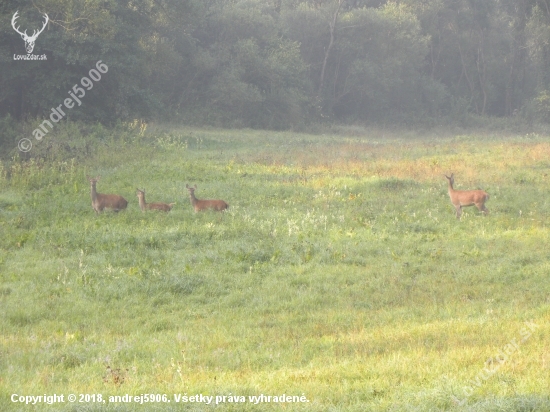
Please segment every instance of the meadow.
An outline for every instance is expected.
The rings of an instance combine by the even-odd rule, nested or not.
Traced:
[[[74,157],[4,161],[0,168],[0,409],[4,411],[112,410],[205,411],[550,411],[550,281],[549,202],[550,142],[547,136],[494,133],[445,134],[346,129],[331,134],[155,127],[121,140],[111,136],[90,147],[76,140],[69,145]],[[455,189],[485,189],[490,195],[488,216],[466,207],[459,222],[448,197],[445,173],[455,173]],[[90,187],[85,175],[102,176],[96,190],[124,196],[130,203],[125,211],[96,214],[91,208]],[[26,405],[10,401],[13,395],[72,394],[101,394],[103,402]],[[227,212],[193,212],[185,186],[197,184],[197,198],[224,199],[230,206]],[[135,188],[145,189],[148,202],[177,202],[171,212],[140,211]],[[109,402],[109,396],[165,394],[171,402],[147,403]],[[226,396],[216,405],[196,402],[176,403],[176,395]],[[251,402],[249,396],[300,396],[301,402]],[[32,150],[57,142],[50,134]]]

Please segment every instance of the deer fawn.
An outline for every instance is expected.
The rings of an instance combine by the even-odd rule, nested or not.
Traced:
[[[208,209],[212,209],[216,211],[222,211],[228,208],[229,206],[225,201],[221,200],[200,200],[196,198],[194,193],[197,187],[198,186],[191,187],[186,184],[186,187],[189,193],[192,206],[194,207],[195,212],[197,212]]]
[[[141,208],[142,212],[145,212],[145,210],[159,210],[167,212],[169,212],[172,208],[175,203],[165,204],[167,203],[146,203],[145,198],[145,191],[138,189],[136,189],[140,208]]]
[[[470,206],[475,205],[479,210],[485,214],[489,212],[484,203],[489,199],[489,194],[482,190],[470,190],[468,191],[454,190],[453,186],[454,182],[454,174],[452,173],[450,177],[445,175],[448,181],[448,192],[452,203],[456,210],[456,215],[457,219],[460,219],[463,206]]]
[[[103,194],[97,193],[96,188],[96,183],[100,180],[101,176],[94,178],[87,176],[87,178],[91,184],[91,192],[92,206],[96,213],[102,212],[106,208],[112,209],[116,212],[126,208],[128,203],[122,196],[113,194]]]

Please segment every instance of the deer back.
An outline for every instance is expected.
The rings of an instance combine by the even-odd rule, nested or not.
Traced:
[[[96,207],[97,205],[101,211],[105,208],[109,208],[115,210],[121,210],[126,208],[128,203],[126,199],[120,195],[112,194],[101,194],[97,193],[96,202]]]
[[[190,196],[190,200],[195,212],[203,211],[204,210],[211,209],[217,211],[222,211],[228,209],[229,205],[225,201],[221,200],[209,200],[211,199],[203,200],[197,199],[194,193],[197,186],[191,187],[187,185],[186,186]]]
[[[158,210],[168,212],[170,211],[175,203],[165,204],[167,203],[163,203],[157,202],[159,203],[153,203],[147,204],[147,208],[150,210]]]
[[[208,209],[211,209],[217,211],[222,211],[228,208],[229,206],[225,201],[221,200],[197,200],[194,205],[195,211],[200,211]]]
[[[466,206],[470,206],[476,204],[484,204],[489,198],[489,194],[482,190],[454,190],[454,174],[451,174],[451,176],[445,176],[448,180],[449,184],[448,189],[449,196],[451,201],[454,205]]]
[[[105,194],[97,193],[96,184],[100,180],[101,176],[95,178],[87,177],[91,184],[91,192],[92,206],[94,210],[98,213],[106,208],[112,209],[118,211],[126,208],[128,203],[122,196],[114,194]]]

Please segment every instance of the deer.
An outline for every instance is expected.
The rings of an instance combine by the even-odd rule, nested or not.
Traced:
[[[43,31],[48,24],[49,18],[47,14],[44,14],[45,20],[41,29],[39,30],[33,30],[33,34],[30,36],[27,35],[27,29],[23,32],[19,31],[19,26],[16,27],[16,20],[19,18],[17,10],[13,16],[11,21],[13,29],[19,34],[20,34],[25,43],[25,47],[28,54],[32,53],[34,48],[36,39]]]
[[[158,203],[146,203],[145,198],[145,191],[136,188],[137,192],[136,192],[141,210],[144,212],[147,210],[158,210],[162,211],[169,212],[176,203],[169,203],[169,204],[157,202]]]
[[[448,191],[451,202],[456,210],[456,215],[457,219],[460,219],[462,212],[462,207],[472,206],[475,205],[482,213],[486,214],[490,211],[485,207],[485,203],[489,198],[489,194],[482,190],[466,190],[468,191],[456,190],[453,188],[454,182],[454,175],[452,172],[450,177],[445,175],[448,181]]]
[[[191,187],[186,183],[186,187],[189,193],[191,203],[196,213],[197,212],[202,211],[208,209],[212,209],[216,211],[222,211],[226,210],[229,206],[225,201],[221,200],[200,200],[196,198],[194,193],[198,186]]]
[[[92,206],[97,215],[105,209],[111,209],[116,212],[121,210],[126,209],[128,202],[122,196],[113,194],[103,194],[97,193],[96,186],[97,182],[100,180],[101,176],[98,176],[94,178],[87,176],[87,178],[91,185],[91,194]]]

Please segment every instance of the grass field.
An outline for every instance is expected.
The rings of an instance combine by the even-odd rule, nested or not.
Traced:
[[[157,128],[142,135],[140,143],[111,140],[94,148],[91,155],[74,160],[8,162],[0,170],[0,410],[66,410],[381,411],[550,411],[550,228],[550,141],[547,136],[474,134],[441,136],[349,130],[349,135],[313,135],[269,132]],[[473,208],[465,208],[461,221],[456,220],[443,173],[455,172],[455,189],[483,189],[490,193],[488,217]],[[126,211],[94,214],[86,175],[101,175],[98,192],[121,194],[130,202]],[[193,213],[184,184],[197,184],[197,198],[222,198],[231,206],[226,213]],[[170,213],[139,211],[135,188],[146,189],[148,202],[178,202]],[[166,394],[171,403],[139,404],[109,401],[109,396]],[[12,396],[64,394],[66,403],[27,405],[11,401]],[[103,402],[67,403],[70,394],[101,394]],[[177,403],[175,396],[213,396],[211,403]],[[250,401],[258,395],[273,396],[288,395],[301,402]]]

